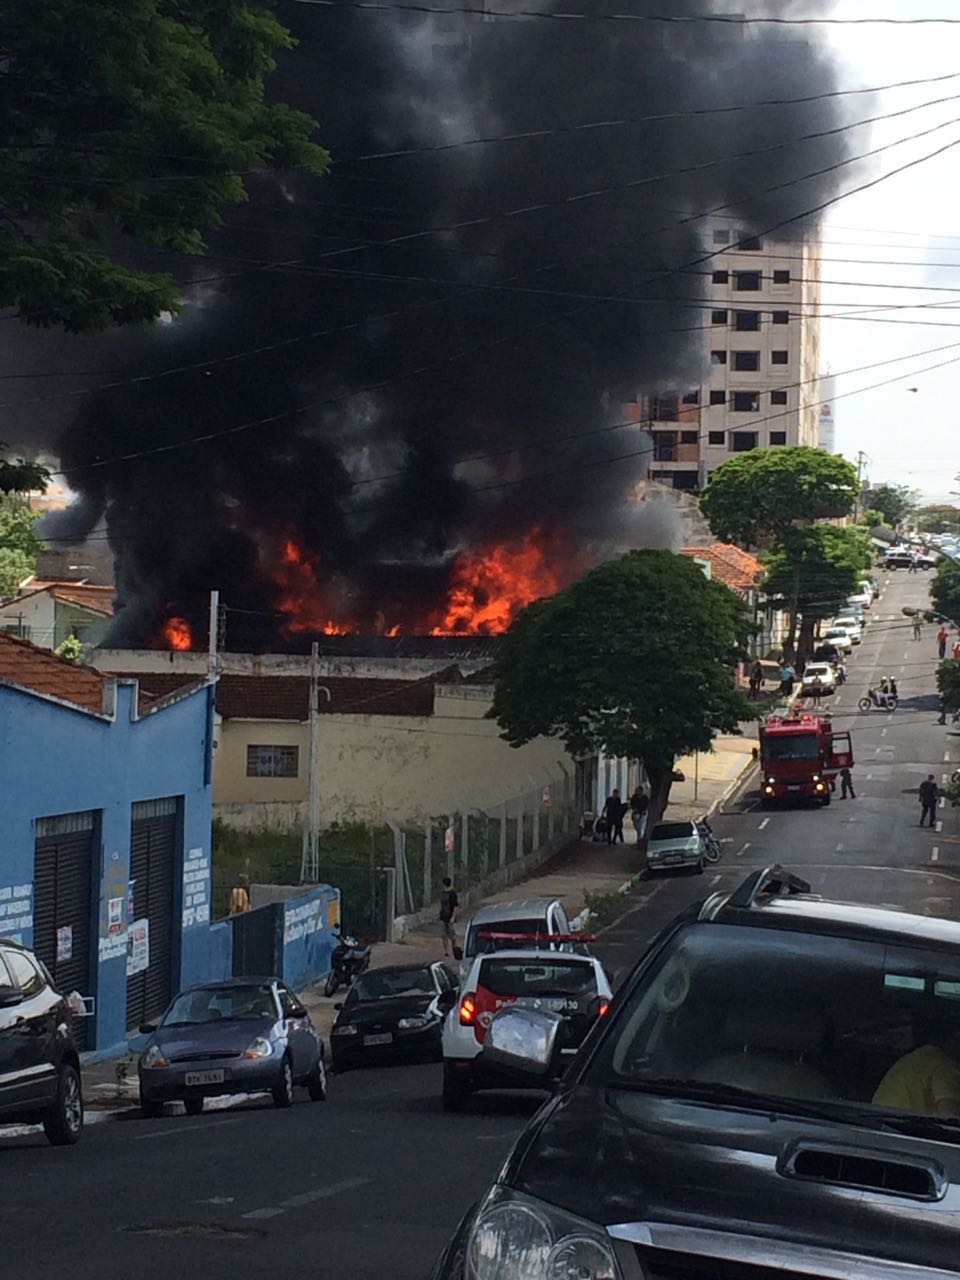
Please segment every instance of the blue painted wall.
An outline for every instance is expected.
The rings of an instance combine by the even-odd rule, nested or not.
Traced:
[[[135,682],[118,682],[115,715],[106,719],[0,684],[0,932],[33,942],[32,889],[36,818],[93,810],[100,814],[93,873],[96,923],[92,990],[98,1011],[88,1031],[88,1045],[101,1053],[126,1044],[126,939],[123,932],[111,934],[108,924],[108,900],[128,897],[131,807],[135,802],[172,796],[181,797],[182,833],[174,912],[175,929],[173,987],[230,973],[232,931],[210,927],[210,866],[211,796],[209,759],[212,748],[209,690],[205,687],[137,718]]]
[[[328,973],[331,966],[330,958],[336,942],[332,931],[340,922],[340,891],[327,885],[322,885],[284,901],[283,978],[294,990],[299,990]]]

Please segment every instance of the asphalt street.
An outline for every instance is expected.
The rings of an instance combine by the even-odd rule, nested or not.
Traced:
[[[198,1117],[133,1118],[90,1126],[78,1148],[54,1150],[39,1136],[0,1136],[0,1225],[6,1274],[65,1275],[87,1280],[144,1274],[167,1277],[259,1277],[418,1280],[429,1275],[434,1260],[462,1214],[493,1177],[516,1134],[536,1107],[534,1099],[503,1095],[478,1098],[464,1115],[446,1116],[440,1108],[440,1066],[426,1065],[351,1072],[332,1079],[328,1103],[311,1105],[302,1094],[291,1111],[276,1111],[267,1100]],[[761,811],[751,780],[713,827],[724,842],[724,858],[703,876],[671,875],[645,881],[634,890],[626,916],[602,934],[597,948],[610,969],[625,970],[676,911],[711,889],[734,886],[749,870],[776,861],[795,869],[827,894],[953,916],[960,914],[960,819],[947,809],[942,830],[919,830],[916,787],[930,771],[939,779],[960,762],[960,736],[936,723],[934,627],[917,643],[900,606],[926,603],[927,578],[896,572],[875,604],[863,644],[850,662],[851,680],[833,703],[836,722],[854,732],[856,800],[836,801],[828,808]],[[857,714],[856,699],[884,673],[897,677],[903,702],[896,714]]]

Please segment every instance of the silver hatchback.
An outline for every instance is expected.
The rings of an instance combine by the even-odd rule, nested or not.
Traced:
[[[648,839],[647,850],[647,865],[650,870],[689,867],[693,867],[699,872],[703,872],[706,846],[703,835],[695,822],[684,820],[661,822],[655,825]]]

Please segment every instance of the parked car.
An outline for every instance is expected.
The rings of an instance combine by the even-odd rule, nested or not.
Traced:
[[[869,610],[872,606],[873,601],[872,594],[866,591],[859,591],[847,597],[846,604],[858,606],[865,610]]]
[[[854,642],[850,633],[845,627],[832,626],[824,634],[822,638],[824,642],[835,645],[842,653],[849,654],[852,652]]]
[[[325,1101],[327,1088],[325,1056],[322,1041],[300,999],[281,981],[274,978],[243,977],[189,987],[176,996],[158,1025],[144,1023],[139,1030],[150,1037],[138,1061],[141,1109],[146,1116],[160,1117],[165,1102],[182,1100],[189,1115],[201,1113],[207,1097],[270,1091],[276,1107],[288,1107],[294,1102],[294,1085],[305,1085],[312,1101]]]
[[[56,990],[47,969],[31,950],[15,942],[0,937],[0,1124],[41,1124],[52,1145],[71,1145],[80,1139],[84,1121],[80,1060],[71,1030],[75,1005]]]
[[[897,549],[886,553],[881,560],[881,566],[888,569],[909,568],[913,562],[914,558],[913,553],[906,550]]]
[[[557,1053],[551,1074],[561,1073],[596,1020],[606,1015],[611,999],[610,985],[601,963],[594,956],[553,951],[505,950],[478,957],[471,963],[459,997],[443,1024],[442,1049],[444,1067],[442,1096],[445,1110],[460,1110],[476,1090],[525,1087],[542,1088],[548,1083],[544,1076],[518,1076],[488,1061],[483,1052],[487,1033],[503,1010],[528,1008],[552,1013],[557,1025]]]
[[[647,864],[650,871],[678,867],[693,867],[698,873],[703,871],[705,856],[703,833],[695,822],[687,820],[677,821],[664,821],[655,825],[648,839],[647,848]]]
[[[834,619],[833,623],[833,627],[841,627],[847,630],[850,635],[851,641],[855,646],[862,643],[862,621],[859,621],[854,615],[846,613]]]
[[[734,892],[719,892],[692,906],[663,931],[618,991],[609,1015],[597,1023],[551,1099],[530,1121],[483,1198],[469,1211],[434,1270],[434,1280],[500,1280],[506,1276],[576,1276],[618,1280],[634,1277],[765,1277],[956,1280],[960,1223],[951,1198],[960,1181],[960,1120],[935,1110],[934,1097],[911,1087],[933,1061],[955,1079],[960,1006],[960,923],[823,899],[780,866],[754,871]],[[533,1078],[552,1068],[558,1044],[556,1016],[530,1009],[510,1010],[509,1026],[491,1025],[487,1056]]]
[[[808,663],[804,671],[801,685],[802,693],[806,696],[810,696],[818,683],[822,695],[831,695],[835,693],[837,688],[835,671],[831,664],[826,662]]]
[[[570,934],[569,920],[562,904],[558,899],[538,898],[501,903],[481,908],[471,918],[464,942],[460,975],[464,978],[474,957],[480,953],[508,946],[513,949],[526,945],[533,950],[541,946],[537,939],[547,935],[554,937]],[[550,948],[570,949],[569,944],[553,943]],[[529,936],[529,943],[521,943],[516,935]],[[506,935],[498,940],[497,934]]]
[[[441,1035],[444,1016],[456,1001],[457,982],[442,962],[432,964],[393,966],[369,970],[356,979],[343,1002],[335,1006],[339,1012],[331,1032],[331,1055],[333,1068],[339,1072],[367,1062],[441,1056]]]
[[[835,668],[839,663],[842,656],[837,646],[832,643],[821,643],[815,648],[813,657],[816,662],[826,662]]]

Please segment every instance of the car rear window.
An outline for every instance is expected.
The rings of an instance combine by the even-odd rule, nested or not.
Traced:
[[[916,1086],[933,1063],[941,1081],[960,1082],[960,953],[919,946],[817,935],[806,932],[715,923],[682,929],[626,998],[588,1073],[590,1083],[686,1084],[735,1089],[760,1096],[916,1112],[926,1110]]]
[[[596,975],[593,965],[584,961],[562,960],[539,960],[534,963],[524,960],[487,959],[481,963],[478,984],[498,996],[509,997],[589,994],[597,992]]]
[[[654,841],[690,838],[695,833],[691,822],[669,822],[656,825],[650,838]]]

